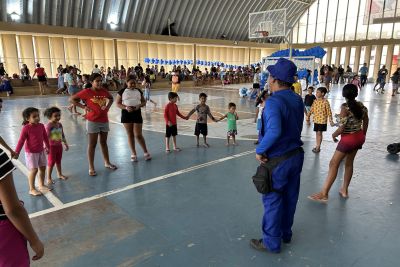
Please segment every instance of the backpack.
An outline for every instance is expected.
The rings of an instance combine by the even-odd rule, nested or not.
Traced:
[[[172,76],[172,83],[173,83],[175,84],[179,82],[179,77],[177,76]]]

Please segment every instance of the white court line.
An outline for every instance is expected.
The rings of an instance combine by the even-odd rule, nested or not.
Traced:
[[[50,191],[48,192],[43,194],[54,207],[58,207],[63,205],[63,202],[58,198]],[[29,176],[29,171],[27,168],[20,160],[12,159],[12,163],[27,177]],[[1,146],[4,151],[8,151],[3,147]]]
[[[115,194],[135,188],[149,184],[159,181],[182,174],[190,172],[213,165],[230,160],[244,156],[254,153],[254,149],[237,154],[197,165],[178,171],[156,177],[140,182],[136,183],[117,189],[102,193],[89,197],[74,201],[47,209],[30,214],[29,217],[32,218],[38,217],[47,214],[78,205],[92,201],[101,198]]]

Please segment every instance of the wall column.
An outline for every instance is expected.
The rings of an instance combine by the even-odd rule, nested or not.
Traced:
[[[385,64],[387,69],[388,69],[389,73],[386,78],[388,83],[391,76],[391,74],[396,70],[392,70],[392,63],[393,59],[394,45],[392,44],[390,45],[388,45],[386,60]]]
[[[351,64],[350,63],[351,47],[352,46],[347,46],[346,48],[345,59],[344,66],[342,67],[347,68],[347,65]]]
[[[358,46],[356,47],[355,56],[354,69],[353,72],[359,73],[358,72],[360,65],[361,48],[361,46]]]
[[[370,64],[371,48],[373,47],[369,46],[366,46],[365,53],[364,62],[362,63],[367,63],[367,67],[369,68]],[[368,77],[372,77],[373,75],[373,73],[368,72]]]
[[[326,64],[331,65],[332,53],[332,47],[328,47],[327,49],[327,53],[326,55],[327,59],[326,60]]]
[[[118,58],[118,46],[117,39],[113,39],[114,51],[114,59],[115,65],[117,68],[118,69],[120,68]]]
[[[381,66],[380,65],[382,55],[383,45],[377,45],[376,47],[375,60],[373,74],[374,79],[376,76],[377,78],[377,74]]]
[[[11,78],[14,73],[20,74],[20,70],[18,62],[18,56],[16,40],[16,35],[14,34],[2,34],[1,37],[0,41],[2,41],[3,52],[4,54],[4,67]]]
[[[197,67],[196,66],[197,54],[197,48],[196,44],[193,44],[193,68]]]
[[[337,68],[340,64],[341,52],[342,48],[341,50],[342,47],[337,47],[336,52],[335,65]]]

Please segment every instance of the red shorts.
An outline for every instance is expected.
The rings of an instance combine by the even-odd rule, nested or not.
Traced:
[[[4,220],[0,220],[0,266],[11,266],[28,267],[30,264],[30,260],[28,251],[27,246],[27,241],[24,237],[14,226],[8,219]]]
[[[56,163],[57,165],[61,164],[63,149],[62,145],[55,145],[51,146],[50,147],[50,148],[48,156],[48,166],[53,167]]]
[[[341,138],[337,146],[336,150],[337,150],[344,153],[349,153],[355,150],[361,149],[363,144],[365,143],[365,135],[364,133],[361,129],[360,131],[349,134],[341,134]]]

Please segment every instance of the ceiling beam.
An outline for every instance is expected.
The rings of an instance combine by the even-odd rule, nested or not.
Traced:
[[[168,0],[158,0],[157,3],[156,9],[155,9],[153,18],[150,22],[150,27],[148,31],[149,34],[156,34],[158,29],[157,30],[157,26],[159,26],[161,18],[163,15],[168,13],[169,11],[166,10],[166,4]]]
[[[180,36],[184,36],[184,31],[183,33],[182,29],[184,25],[184,17],[188,18],[191,16],[190,13],[193,7],[198,1],[184,1],[180,7],[180,11],[176,16],[174,21],[176,22],[175,26],[175,30]]]
[[[196,13],[198,18],[202,18],[201,22],[195,21],[198,23],[194,24],[195,20],[194,19],[190,19],[186,24],[184,29],[185,35],[188,35],[189,30],[192,34],[191,36],[193,37],[197,37],[198,31],[198,29],[205,26],[204,23],[204,18],[206,18],[208,17],[208,13],[207,15],[204,15],[205,10],[211,5],[211,1],[213,1],[207,0],[202,4],[200,6],[200,11],[199,9]]]
[[[102,14],[101,23],[101,29],[106,31],[108,23],[108,18],[110,14],[111,4],[112,0],[105,0],[105,1]]]

